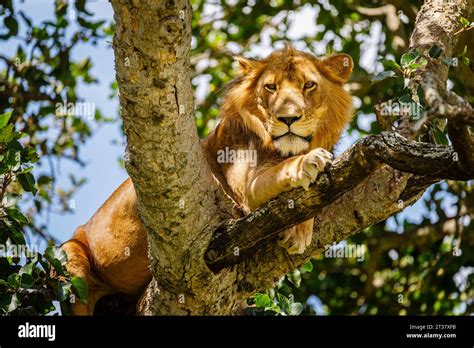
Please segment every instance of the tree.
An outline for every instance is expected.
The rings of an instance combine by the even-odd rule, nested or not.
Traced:
[[[473,121],[473,111],[468,103],[446,88],[449,66],[441,61],[452,57],[458,33],[468,29],[472,3],[468,1],[451,2],[427,1],[419,11],[407,53],[402,56],[399,64],[391,60],[387,65],[401,71],[408,92],[399,101],[416,101],[426,109],[417,123],[408,115],[401,115],[396,129],[364,138],[336,160],[333,168],[306,192],[299,189],[284,194],[247,216],[237,220],[229,219],[229,204],[213,183],[206,168],[193,118],[192,91],[190,78],[191,6],[187,1],[169,1],[151,0],[134,5],[125,1],[115,0],[113,4],[116,24],[114,47],[122,116],[127,138],[127,155],[126,166],[137,191],[140,214],[149,234],[151,268],[154,278],[141,302],[141,314],[229,314],[237,312],[245,299],[260,289],[273,286],[279,278],[321,252],[324,245],[342,240],[393,215],[416,201],[430,185],[443,179],[468,180],[473,178],[473,140],[469,127]],[[314,216],[316,221],[313,244],[302,256],[290,257],[276,244],[277,232]],[[428,126],[435,117],[447,119],[449,135],[453,145],[430,144]],[[295,209],[288,210],[288,199],[295,201]],[[381,120],[381,127],[392,127]]]
[[[71,213],[69,202],[87,179],[74,175],[68,188],[59,185],[59,163],[70,160],[82,165],[81,147],[93,134],[94,126],[113,120],[96,111],[92,116],[70,112],[69,106],[87,103],[77,86],[100,82],[91,72],[94,61],[87,57],[75,62],[72,53],[79,44],[93,46],[112,37],[118,27],[115,39],[117,78],[128,145],[127,166],[139,195],[141,215],[149,230],[151,265],[156,277],[139,303],[141,314],[207,314],[238,313],[248,297],[249,314],[311,314],[313,309],[322,314],[468,314],[473,312],[474,198],[473,191],[471,138],[473,90],[472,1],[427,1],[421,9],[419,1],[388,0],[375,6],[372,1],[208,1],[113,1],[115,20],[94,20],[90,5],[84,0],[69,2],[59,0],[54,3],[54,18],[37,22],[14,1],[3,1],[0,7],[0,39],[16,50],[10,56],[6,50],[0,57],[0,247],[12,246],[18,249],[34,236],[58,244],[46,221],[53,210]],[[351,54],[356,68],[347,86],[353,94],[357,111],[346,135],[356,142],[308,192],[295,189],[241,220],[230,220],[232,205],[213,184],[205,170],[198,141],[212,129],[219,112],[220,89],[235,76],[231,56],[280,46],[286,40],[318,55],[339,51]],[[45,314],[53,310],[52,300],[61,300],[64,315],[73,291],[83,301],[88,293],[79,279],[71,280],[62,267],[66,259],[53,245],[35,258],[2,257],[0,248],[0,314]],[[276,245],[275,238],[283,227],[304,220],[310,215],[317,219],[312,246],[305,255],[290,258]],[[345,245],[362,249],[361,259],[333,255]],[[418,200],[415,220],[405,209]],[[414,106],[409,117],[402,112],[406,106]],[[112,97],[117,98],[117,83],[112,84]]]

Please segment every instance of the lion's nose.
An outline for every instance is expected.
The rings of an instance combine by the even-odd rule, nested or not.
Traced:
[[[301,116],[278,116],[278,119],[283,122],[289,126],[301,118]]]

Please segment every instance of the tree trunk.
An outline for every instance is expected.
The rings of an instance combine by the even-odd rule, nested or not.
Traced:
[[[115,61],[121,109],[127,140],[126,168],[132,179],[139,201],[138,208],[149,237],[149,256],[153,279],[142,298],[138,311],[144,315],[212,315],[237,313],[248,296],[256,291],[271,287],[280,277],[323,250],[325,246],[344,239],[390,216],[416,201],[429,185],[444,178],[474,178],[473,172],[453,159],[453,148],[411,142],[395,134],[388,133],[367,138],[355,145],[337,160],[332,170],[313,184],[310,191],[296,190],[280,196],[243,219],[231,220],[231,204],[215,185],[206,165],[195,126],[189,60],[191,36],[191,7],[188,0],[112,0],[117,33],[114,39]],[[412,36],[411,48],[423,48],[434,40],[449,53],[457,40],[446,34],[457,28],[460,16],[467,17],[471,9],[470,1],[432,1],[425,2],[417,17],[417,28]],[[290,257],[275,241],[278,232],[311,217],[315,218],[313,242],[305,254]],[[429,68],[418,77],[422,82],[434,73],[437,77],[435,89],[444,91],[447,73]],[[463,119],[472,120],[472,109],[463,109]],[[442,20],[432,14],[434,9],[446,14]],[[428,29],[435,24],[443,30],[433,32]],[[294,201],[294,208],[288,209],[288,198]],[[359,203],[354,210],[354,201]]]
[[[195,124],[193,109],[193,94],[190,79],[189,57],[191,38],[190,18],[192,9],[187,1],[112,1],[116,26],[116,35],[114,39],[115,60],[120,96],[121,115],[123,119],[127,141],[126,168],[132,179],[139,200],[138,207],[143,222],[149,233],[149,253],[154,281],[149,290],[154,294],[160,294],[143,309],[144,314],[158,313],[169,314],[200,313],[204,302],[196,303],[194,293],[200,294],[201,282],[208,277],[202,270],[206,269],[202,255],[206,249],[207,243],[222,215],[216,202],[220,201],[220,194],[207,171]]]

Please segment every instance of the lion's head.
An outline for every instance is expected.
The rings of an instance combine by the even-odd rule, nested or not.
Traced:
[[[271,147],[285,157],[304,153],[316,147],[323,147],[329,149],[338,141],[341,131],[351,117],[352,111],[352,103],[350,95],[343,88],[343,84],[351,74],[353,66],[351,56],[344,54],[338,54],[322,59],[295,49],[287,44],[284,49],[276,51],[263,60],[249,59],[241,57],[237,58],[242,75],[230,85],[224,101],[224,114],[241,117],[245,125],[259,137],[264,145]]]

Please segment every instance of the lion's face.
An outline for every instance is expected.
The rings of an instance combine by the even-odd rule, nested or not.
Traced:
[[[307,150],[314,135],[315,127],[323,107],[324,99],[320,87],[322,79],[320,74],[312,62],[303,56],[296,56],[287,62],[278,60],[273,64],[269,64],[261,76],[256,87],[257,102],[264,110],[266,128],[270,135],[274,145],[284,156],[298,154]]]
[[[336,106],[341,103],[337,98],[346,99],[343,103],[347,103],[347,95],[343,90],[342,85],[350,75],[353,66],[352,59],[347,55],[337,55],[324,60],[318,60],[314,56],[298,51],[288,46],[285,50],[275,52],[266,59],[261,61],[238,58],[241,69],[252,83],[253,93],[253,99],[259,112],[254,123],[260,121],[263,125],[260,130],[266,132],[274,147],[285,157],[303,153],[315,147],[319,140],[314,138],[323,136],[319,130],[327,126]],[[332,119],[336,126],[341,122]],[[337,111],[347,113],[347,109]]]

